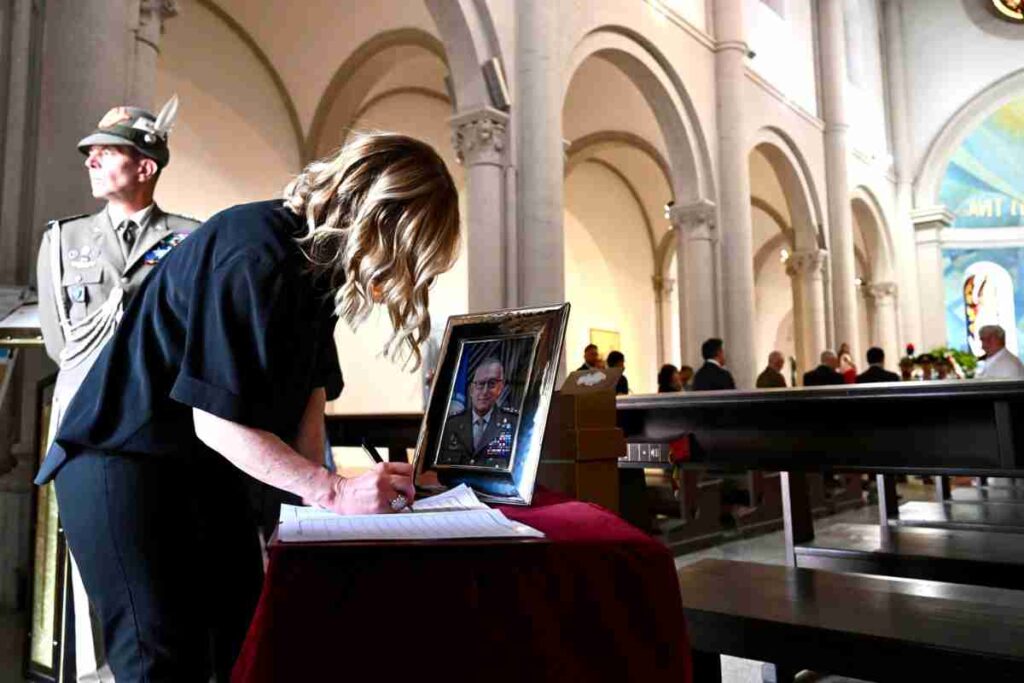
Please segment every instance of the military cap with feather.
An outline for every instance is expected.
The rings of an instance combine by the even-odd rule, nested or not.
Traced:
[[[100,121],[96,130],[81,140],[77,145],[82,154],[88,154],[90,147],[96,145],[131,146],[143,155],[156,161],[161,169],[169,163],[168,135],[176,118],[178,106],[178,98],[175,94],[164,106],[156,117],[146,109],[130,106],[119,106],[108,111]]]

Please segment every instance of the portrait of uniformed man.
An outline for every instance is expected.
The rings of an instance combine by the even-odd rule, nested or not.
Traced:
[[[470,367],[466,387],[466,402],[462,408],[451,407],[443,433],[437,461],[438,465],[465,465],[499,469],[509,468],[519,421],[519,405],[513,405],[506,390],[507,385],[506,364],[499,355],[488,355]]]
[[[114,332],[125,306],[151,270],[199,224],[195,219],[164,212],[153,200],[161,170],[170,162],[168,135],[177,113],[176,96],[163,107],[159,115],[133,106],[120,106],[108,111],[95,130],[79,142],[93,197],[106,203],[98,212],[51,221],[42,238],[37,264],[40,322],[47,354],[60,366],[54,390],[48,439],[51,443],[62,416],[94,362]],[[77,680],[114,680],[104,660],[100,630],[91,619],[84,588],[73,563],[72,584],[75,607],[75,661]]]

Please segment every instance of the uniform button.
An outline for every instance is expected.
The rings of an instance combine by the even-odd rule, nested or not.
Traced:
[[[83,278],[81,274],[77,275],[76,274],[75,281],[79,283],[82,282]]]
[[[120,280],[122,284],[126,284],[129,282],[129,278],[127,277],[121,277]]]

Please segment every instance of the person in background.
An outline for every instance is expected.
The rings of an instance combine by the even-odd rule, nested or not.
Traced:
[[[821,353],[819,366],[813,370],[804,374],[803,379],[804,386],[817,386],[840,385],[845,383],[843,377],[837,370],[839,363],[838,358],[835,352],[831,350],[826,350]]]
[[[679,383],[682,391],[693,391],[692,383],[695,373],[693,368],[687,365],[683,365],[678,369],[679,379]]]
[[[624,355],[619,351],[615,350],[610,352],[607,357],[607,365],[609,369],[621,368],[624,373]],[[623,373],[618,380],[615,389],[616,395],[625,395],[629,394],[628,380]]]
[[[695,375],[693,379],[693,391],[726,390],[735,389],[735,383],[731,373],[724,367],[726,363],[723,340],[716,338],[710,338],[702,344],[701,353],[705,362]]]
[[[579,371],[599,369],[600,355],[597,345],[591,343],[586,346],[584,350],[584,363],[576,370]]]
[[[785,378],[781,371],[785,363],[785,359],[782,353],[776,350],[770,353],[768,359],[767,366],[758,377],[755,384],[756,388],[785,388],[787,385]]]
[[[880,347],[872,347],[867,352],[866,357],[869,367],[866,371],[857,376],[856,383],[860,384],[869,383],[894,382],[899,382],[901,378],[895,373],[884,369],[885,353]]]
[[[1005,347],[1005,331],[1000,325],[985,325],[979,332],[979,338],[985,352],[980,369],[974,376],[978,379],[1019,379],[1024,378],[1024,364]]]
[[[658,393],[668,393],[681,392],[683,385],[680,378],[680,372],[673,364],[666,364],[660,367],[657,379],[658,387]]]
[[[851,384],[856,382],[857,374],[857,368],[850,354],[848,353],[841,353],[839,356],[839,371],[843,378],[845,383]]]

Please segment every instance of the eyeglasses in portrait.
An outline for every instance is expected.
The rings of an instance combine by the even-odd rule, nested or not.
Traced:
[[[415,455],[416,486],[427,493],[464,483],[472,487],[481,499],[512,504],[530,504],[546,422],[570,306],[563,306],[519,309],[451,317],[447,326]]]

